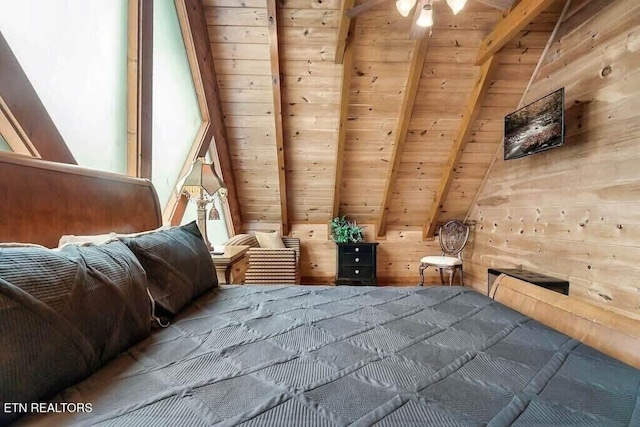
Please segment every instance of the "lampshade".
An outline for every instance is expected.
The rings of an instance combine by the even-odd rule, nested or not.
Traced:
[[[195,198],[199,197],[201,188],[210,196],[212,196],[223,188],[226,192],[226,187],[222,180],[217,176],[211,164],[210,163],[206,163],[204,158],[200,157],[193,162],[189,171],[183,179],[178,184],[177,189],[179,192],[186,191],[190,196]]]
[[[397,0],[396,3],[396,7],[398,11],[402,16],[407,17],[412,9],[416,3],[416,0]]]
[[[455,15],[462,10],[465,5],[467,1],[468,0],[446,0],[447,3],[452,10],[453,14]]]
[[[431,6],[429,5],[425,5],[422,10],[416,22],[416,25],[423,27],[429,27],[433,25],[433,11]]]

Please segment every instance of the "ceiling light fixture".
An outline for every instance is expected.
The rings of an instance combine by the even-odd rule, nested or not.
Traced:
[[[432,6],[428,4],[425,4],[416,22],[416,25],[422,27],[429,27],[433,25],[433,13]]]
[[[397,0],[396,3],[396,7],[398,11],[403,17],[407,17],[412,9],[416,3],[416,0]]]
[[[416,25],[423,27],[429,27],[433,25],[433,9],[431,5],[433,0],[428,0],[422,9],[416,22]],[[395,4],[398,11],[403,17],[407,17],[416,4],[417,0],[397,0]],[[451,9],[454,15],[457,15],[464,7],[467,1],[468,0],[446,0],[446,2]]]
[[[447,3],[451,9],[454,15],[455,15],[462,10],[465,5],[467,1],[468,0],[446,0]]]

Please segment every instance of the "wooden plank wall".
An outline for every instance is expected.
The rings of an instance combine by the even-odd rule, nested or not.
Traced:
[[[472,137],[466,145],[451,186],[451,190],[443,206],[443,216],[439,218],[441,222],[461,216],[459,212],[468,212],[482,180],[492,160],[496,145],[501,143],[504,124],[504,116],[515,109],[538,62],[550,35],[556,23],[564,4],[563,0],[555,3],[537,18],[523,31],[503,48],[497,56],[498,62],[493,81],[488,91],[473,129]]]
[[[358,16],[355,25],[353,70],[351,81],[340,197],[340,211],[358,222],[375,224],[382,201],[397,123],[414,46],[414,42],[407,38],[411,17],[405,18],[396,12],[394,2],[385,2],[373,9]]]
[[[452,15],[445,3],[435,3],[436,18],[399,172],[389,210],[387,234],[378,240],[378,282],[385,284],[414,284],[418,282],[418,262],[424,255],[440,253],[438,242],[431,240],[423,241],[422,231],[441,173],[477,73],[475,55],[482,39],[498,22],[501,12],[469,1],[467,14]],[[366,240],[376,241],[375,228],[399,112],[413,46],[406,36],[408,25],[396,11],[393,2],[387,2],[358,17],[356,21],[355,50],[341,196],[341,211],[365,226]],[[452,194],[446,199],[444,220],[464,217],[490,163],[502,134],[502,120],[505,114],[516,107],[553,28],[562,5],[559,3],[546,12],[508,45],[499,57],[499,66],[454,180]],[[302,271],[304,283],[331,283],[335,274],[335,245],[327,239],[326,224],[295,224],[292,231],[303,240]],[[440,278],[435,272],[426,271],[426,283],[437,284]]]
[[[376,222],[381,202],[402,99],[413,51],[414,42],[407,38],[410,21],[397,13],[393,2],[387,2],[356,18],[354,40],[354,57],[351,69],[343,70],[351,75],[347,115],[346,140],[340,194],[340,211],[365,227],[365,241],[376,241]],[[323,175],[305,176],[293,173],[289,175],[293,184],[303,182],[315,186],[316,201],[321,203],[317,210],[299,191],[292,193],[294,204],[305,216],[295,216],[291,234],[302,238],[302,274],[304,283],[332,283],[335,278],[336,251],[334,243],[327,238],[331,204],[317,198],[324,190]],[[438,253],[439,249],[437,243],[422,241],[421,228],[390,228],[378,248],[378,272],[379,284],[416,284],[418,280],[418,260],[429,253]],[[327,105],[327,113],[338,119],[341,66],[337,65],[338,72],[331,80],[324,78],[332,86],[324,88],[323,99],[330,95],[332,104]],[[291,158],[301,157],[324,163],[324,168],[331,172],[333,167],[309,147],[308,141],[299,137],[299,149]],[[325,146],[330,150],[326,158],[331,163],[338,132]],[[321,88],[308,88],[303,96],[313,99],[313,91]],[[332,56],[335,48],[335,40],[330,43]],[[432,284],[438,280],[434,274]],[[334,39],[338,32],[332,30]],[[323,64],[324,69],[333,64]],[[333,125],[337,131],[337,121]]]
[[[269,34],[267,17],[266,0],[203,0],[209,38],[223,106],[224,119],[227,130],[239,202],[242,208],[243,222],[264,222],[277,225],[281,222],[280,213],[277,160],[269,46]]]
[[[278,6],[280,17],[281,50],[283,81],[283,119],[285,154],[287,160],[286,173],[290,211],[290,221],[294,223],[325,223],[331,215],[333,199],[334,156],[338,134],[337,129],[339,117],[340,80],[342,73],[342,65],[334,63],[338,24],[341,4],[340,0],[278,0]]]
[[[558,37],[525,99],[529,102],[565,86],[566,98],[566,146],[517,160],[502,161],[502,150],[469,218],[477,222],[467,253],[466,275],[478,289],[486,289],[487,267],[521,267],[570,280],[570,295],[636,312],[640,307],[640,270],[637,265],[640,258],[640,119],[640,3],[634,0],[590,0],[576,3],[559,29]]]
[[[471,1],[464,7],[469,7],[464,15],[453,16],[449,13],[447,3],[437,2],[434,7],[435,22],[411,123],[387,220],[389,224],[422,226],[429,215],[429,211],[445,165],[479,68],[474,65],[477,49],[483,36],[495,26],[500,16],[500,12]],[[448,206],[441,220],[445,221],[453,216],[459,216],[464,209],[464,201],[454,182],[448,200],[457,201],[457,212],[452,212]],[[485,141],[486,137],[475,132],[472,140]]]
[[[341,2],[337,0],[281,0],[277,2],[282,83],[284,145],[290,234],[302,238],[302,283],[331,283],[335,277],[335,245],[329,238],[328,225],[332,212],[342,73],[349,73],[350,81],[342,178],[340,184],[339,212],[365,226],[367,241],[378,241],[378,282],[385,284],[417,284],[419,259],[425,255],[441,253],[434,239],[424,240],[422,231],[445,163],[479,68],[473,64],[482,38],[492,30],[501,16],[501,11],[474,1],[467,2],[464,11],[454,16],[445,2],[435,2],[435,20],[400,166],[388,212],[386,233],[378,238],[376,229],[402,101],[415,43],[408,38],[412,20],[399,15],[392,1],[384,2],[355,17],[354,58],[350,69],[334,62]],[[280,228],[278,182],[272,104],[265,0],[203,0],[225,111],[245,230],[276,230]],[[504,115],[516,107],[561,9],[561,5],[543,13],[500,53],[498,68],[459,167],[441,219],[464,218],[498,144]],[[439,275],[427,272],[427,282],[438,283]]]
[[[390,285],[416,285],[419,281],[418,268],[420,259],[429,254],[440,255],[440,249],[438,244],[435,240],[422,241],[422,227],[405,227],[401,229],[392,227],[387,232],[386,239],[379,241],[377,252],[377,271],[379,284]],[[292,224],[292,235],[301,239],[301,264],[302,282],[306,284],[330,284],[334,282],[336,271],[336,244],[327,238],[328,228],[326,224]],[[365,228],[365,241],[375,241],[375,224],[363,224]],[[428,270],[425,274],[425,284],[436,284],[440,282],[439,276],[436,272]]]

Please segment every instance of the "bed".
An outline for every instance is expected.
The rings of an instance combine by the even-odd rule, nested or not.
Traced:
[[[166,328],[159,328],[104,363],[94,373],[68,387],[37,399],[45,410],[21,414],[15,425],[168,425],[204,426],[209,425],[337,426],[344,425],[449,425],[454,426],[501,425],[640,425],[637,319],[607,316],[601,323],[624,335],[604,350],[616,356],[616,342],[632,347],[619,356],[628,363],[624,363],[473,290],[461,287],[271,286],[214,286],[179,311]],[[160,225],[156,194],[147,182],[5,155],[0,158],[0,174],[10,165],[15,176],[32,176],[34,168],[42,170],[63,197],[75,197],[66,193],[67,180],[76,185],[79,172],[107,187],[125,187],[109,193],[115,199],[127,198],[106,204],[104,209],[145,204],[146,208],[122,222],[118,215],[102,214],[95,224],[83,227],[82,233],[127,232],[153,229]],[[64,218],[23,228],[0,223],[1,241],[27,241],[55,246],[58,235],[70,233]],[[3,184],[3,219],[17,214],[5,205],[24,206],[25,189],[15,191]],[[507,284],[494,292],[508,300],[527,300],[528,296],[512,297],[523,288]],[[542,309],[528,301],[522,311],[534,314]],[[599,346],[592,334],[584,333],[585,341]],[[4,403],[14,401],[11,396],[0,395]],[[5,412],[5,420],[15,420],[16,416]],[[2,333],[0,345],[9,345]],[[80,205],[69,199],[67,207]]]

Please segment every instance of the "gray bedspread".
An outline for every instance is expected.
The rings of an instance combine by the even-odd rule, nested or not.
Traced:
[[[84,381],[62,393],[53,402],[91,402],[93,412],[49,414],[21,419],[21,423],[46,425],[201,426],[209,425],[328,426],[340,425],[435,426],[513,425],[520,426],[575,425],[579,426],[640,425],[639,385],[640,371],[606,356],[505,307],[472,290],[458,287],[378,287],[222,286],[202,297],[179,315],[168,329],[159,330]]]

